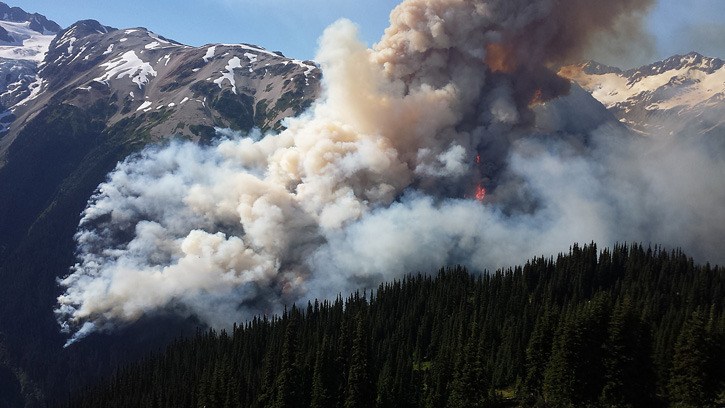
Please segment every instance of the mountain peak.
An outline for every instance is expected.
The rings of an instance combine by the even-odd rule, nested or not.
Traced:
[[[58,36],[60,38],[71,36],[78,38],[81,38],[89,35],[98,34],[105,34],[111,31],[114,31],[118,29],[109,26],[105,26],[96,20],[90,19],[85,20],[81,20],[74,23],[67,28],[61,31]]]
[[[629,77],[631,81],[635,81],[644,76],[650,76],[665,73],[663,72],[681,70],[687,68],[701,70],[707,74],[711,74],[723,67],[724,63],[721,59],[717,58],[704,56],[694,51],[683,55],[675,55],[660,61],[624,72],[625,76]]]
[[[0,2],[0,20],[13,23],[29,23],[28,28],[38,33],[47,35],[51,34],[55,34],[61,31],[61,27],[55,22],[38,13],[29,13],[18,7],[11,7],[5,3]]]

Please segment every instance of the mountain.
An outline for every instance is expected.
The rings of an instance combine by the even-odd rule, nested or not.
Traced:
[[[4,3],[0,2],[0,58],[6,59],[23,60],[42,61],[50,43],[61,28],[58,24],[37,13],[28,13],[17,7],[11,7]]]
[[[0,4],[0,174],[0,300],[0,406],[41,406],[96,376],[108,374],[111,367],[141,356],[155,345],[164,344],[195,323],[148,322],[158,330],[135,329],[132,344],[119,340],[123,335],[103,337],[73,350],[62,350],[63,339],[52,311],[58,292],[56,280],[73,264],[73,235],[88,198],[119,161],[149,145],[178,137],[207,143],[216,137],[215,126],[246,132],[256,128],[264,130],[282,130],[284,118],[301,113],[318,96],[321,72],[313,62],[296,60],[251,44],[211,44],[193,48],[156,34],[144,28],[116,29],[92,20],[80,21],[64,29],[45,17]]]
[[[652,135],[685,132],[689,134],[709,135],[720,134],[725,130],[725,63],[722,59],[706,57],[694,52],[686,55],[677,55],[649,65],[629,70],[622,70],[591,61],[580,64],[563,67],[558,74],[570,79],[588,91],[612,112],[620,120],[643,134]]]
[[[247,44],[224,44],[190,47],[165,38],[142,28],[118,30],[87,19],[59,32],[49,44],[43,60],[34,68],[30,60],[8,60],[0,63],[0,71],[6,78],[1,98],[6,109],[1,115],[4,131],[0,136],[0,186],[19,193],[25,189],[56,191],[62,180],[83,164],[90,165],[106,152],[121,148],[126,153],[172,136],[207,141],[215,137],[215,126],[247,132],[253,128],[280,130],[285,117],[296,115],[310,105],[317,95],[321,73],[314,63],[287,58],[280,54]],[[20,227],[10,228],[6,222],[16,223],[18,214],[26,211],[14,207],[11,199],[0,199],[1,226],[12,233],[0,237],[0,246],[23,235],[27,227],[51,200],[52,193],[36,204]],[[43,175],[42,168],[53,168],[54,176]],[[94,151],[97,146],[108,143],[102,151]],[[124,155],[114,155],[112,162],[122,159]],[[13,183],[19,178],[25,181],[21,186]],[[103,181],[102,175],[97,175],[96,182]]]
[[[281,119],[301,112],[316,96],[321,71],[312,63],[291,59],[255,46],[243,44],[189,47],[155,34],[143,28],[120,30],[105,26],[93,20],[79,22],[60,32],[49,44],[45,58],[38,64],[34,82],[29,82],[30,72],[24,74],[21,85],[16,81],[6,86],[5,93],[17,96],[5,102],[6,114],[16,119],[5,128],[7,133],[0,142],[0,158],[5,158],[8,148],[23,129],[43,112],[63,106],[92,111],[99,102],[103,105],[102,120],[106,128],[126,120],[148,122],[147,117],[154,116],[153,124],[139,130],[155,141],[172,134],[194,138],[209,138],[214,136],[213,126],[247,131],[256,126],[264,130],[282,128]]]
[[[61,28],[58,24],[37,13],[28,13],[17,7],[11,7],[0,1],[0,134],[7,132],[7,127],[14,119],[14,115],[9,108],[31,95],[34,89],[37,78],[38,64],[44,59],[52,41]]]

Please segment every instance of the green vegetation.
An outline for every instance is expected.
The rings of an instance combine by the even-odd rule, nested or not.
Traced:
[[[188,128],[194,135],[198,136],[201,142],[208,143],[215,139],[216,135],[216,131],[213,126],[199,125],[192,125]]]
[[[259,125],[263,132],[269,130],[268,123],[270,120],[267,115],[268,102],[266,99],[262,99],[257,102],[255,107],[254,118],[254,122]]]
[[[490,274],[471,275],[462,267],[440,270],[436,276],[414,276],[381,285],[373,294],[363,293],[291,308],[278,317],[258,317],[228,332],[200,331],[192,338],[176,341],[163,353],[120,371],[108,382],[85,391],[67,404],[73,407],[371,407],[567,406],[571,407],[710,406],[724,403],[725,269],[696,264],[681,252],[621,245],[599,252],[593,244],[572,247],[569,253],[552,258],[535,258],[522,266]]]
[[[255,126],[253,109],[254,103],[254,98],[243,93],[235,94],[226,89],[222,91],[211,101],[210,106],[217,111],[219,115],[227,121],[218,125],[222,126],[228,123],[229,127],[235,130],[243,130],[247,131]]]

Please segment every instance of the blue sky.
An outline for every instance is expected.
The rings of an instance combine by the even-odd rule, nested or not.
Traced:
[[[142,26],[155,32],[183,43],[196,46],[208,43],[231,43],[246,42],[281,51],[287,56],[304,59],[313,59],[317,46],[317,39],[327,25],[344,16],[358,24],[364,41],[371,45],[379,39],[388,23],[389,12],[400,2],[396,0],[128,0],[124,1],[82,0],[5,0],[10,6],[18,6],[28,11],[41,13],[65,27],[80,19],[96,19],[104,24],[122,28]],[[710,56],[725,57],[725,0],[659,0],[647,21],[647,28],[656,38],[656,51],[652,58],[661,59],[677,53],[684,53],[694,50]]]

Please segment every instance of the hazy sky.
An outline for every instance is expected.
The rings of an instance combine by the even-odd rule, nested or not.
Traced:
[[[196,46],[208,43],[231,43],[246,42],[281,51],[288,56],[303,59],[313,59],[317,46],[317,39],[327,25],[344,16],[358,24],[364,39],[370,46],[379,39],[388,23],[388,15],[399,1],[393,0],[128,0],[124,1],[96,0],[18,0],[7,2],[12,6],[18,6],[28,11],[41,13],[65,27],[80,19],[95,19],[104,24],[120,28],[143,26],[157,33],[183,43]],[[725,57],[725,0],[659,0],[647,21],[648,29],[655,37],[655,49],[651,56],[639,55],[639,59],[662,59],[677,53],[684,53],[695,50],[710,56]],[[603,63],[617,63],[601,57]]]

